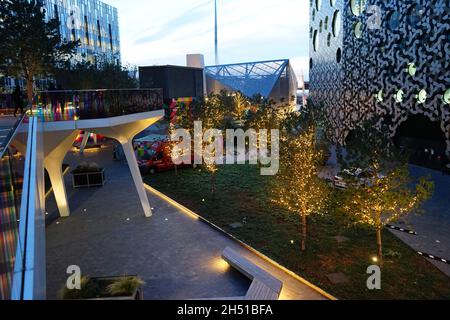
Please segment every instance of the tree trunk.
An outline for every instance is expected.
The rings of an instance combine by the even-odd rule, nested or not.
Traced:
[[[27,80],[27,94],[28,106],[26,107],[30,107],[32,106],[34,94],[33,93],[34,81],[33,76],[29,76]]]
[[[382,247],[382,228],[378,227],[380,228],[377,228],[377,253],[380,265],[381,265],[383,260]]]
[[[212,173],[211,176],[211,192],[214,198],[215,192],[215,173]]]
[[[307,231],[307,216],[302,214],[302,234],[301,247],[301,251],[306,251],[306,247]]]

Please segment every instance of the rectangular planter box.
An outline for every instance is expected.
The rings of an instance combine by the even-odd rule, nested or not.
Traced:
[[[103,186],[106,182],[104,169],[100,170],[102,171],[96,172],[86,172],[76,173],[72,172],[72,177],[73,187],[76,188],[83,188],[96,187]]]
[[[89,300],[143,300],[143,291],[142,287],[138,287],[131,296],[127,296],[107,297],[103,297],[88,299]],[[101,281],[108,282],[116,280],[122,277],[103,277],[99,278],[92,278],[98,281]]]

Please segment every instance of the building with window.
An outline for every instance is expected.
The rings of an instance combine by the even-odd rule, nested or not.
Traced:
[[[310,90],[312,103],[325,105],[334,128],[334,138],[339,142],[344,143],[348,133],[363,121],[375,115],[381,117],[381,121],[388,125],[390,135],[403,146],[415,148],[415,151],[433,150],[436,157],[440,159],[450,155],[450,2],[446,0],[427,1],[423,0],[310,0]]]
[[[180,66],[174,66],[169,65],[165,66],[153,66],[139,67],[139,74],[140,88],[163,88],[163,96],[165,101],[180,98],[195,98],[202,97],[204,92],[203,82],[203,69],[199,68]]]
[[[96,58],[105,58],[112,61],[120,61],[120,43],[118,13],[117,9],[98,0],[44,0],[43,3],[46,11],[47,19],[57,18],[60,22],[60,30],[62,38],[73,41],[80,40],[81,44],[74,59],[77,61],[81,61],[85,60],[93,62]]]
[[[97,59],[115,62],[120,62],[121,57],[120,50],[120,42],[118,12],[117,8],[111,6],[97,0],[43,0],[42,3],[46,13],[46,20],[57,18],[60,22],[60,32],[62,38],[70,41],[79,40],[80,42],[76,55],[72,58],[74,63],[84,61],[95,62]],[[12,90],[18,81],[22,88],[25,86],[24,81],[11,78],[0,78],[6,92]],[[36,82],[37,87],[44,90],[49,84],[48,80],[41,80]]]

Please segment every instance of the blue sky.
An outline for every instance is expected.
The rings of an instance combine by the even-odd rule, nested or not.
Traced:
[[[168,64],[185,65],[186,53],[204,53],[207,66],[214,63],[214,0],[102,0],[118,8],[121,33],[122,62],[126,64],[141,65],[163,65]],[[290,58],[298,76],[303,71],[306,77],[308,72],[308,43],[309,17],[308,0],[218,0],[219,12],[219,41],[220,63],[231,63],[286,58]]]

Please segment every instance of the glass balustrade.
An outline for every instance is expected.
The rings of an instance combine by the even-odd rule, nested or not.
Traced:
[[[128,90],[97,90],[75,91],[51,91],[41,92],[36,95],[33,105],[32,113],[42,122],[66,121],[83,120],[106,118],[159,110],[163,108],[163,100],[162,89],[132,89]]]
[[[0,300],[11,299],[11,292],[17,248],[19,240],[19,228],[23,180],[24,178],[25,155],[17,150],[11,142],[0,153]],[[21,122],[17,124],[14,132],[21,135],[22,141],[27,141],[28,131],[28,125]],[[13,137],[11,134],[8,141]]]

